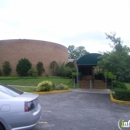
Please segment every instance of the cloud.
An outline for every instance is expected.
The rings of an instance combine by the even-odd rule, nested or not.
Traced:
[[[109,33],[110,32],[116,32],[118,36],[120,36],[124,42],[124,44],[126,40],[128,45],[128,41],[130,41],[129,37],[130,31],[130,25],[129,27],[130,20],[129,16],[130,8],[130,1],[128,0],[90,0],[34,0],[2,0],[2,3],[0,7],[0,39],[20,38],[44,40],[55,42],[62,44],[66,46],[73,44],[76,46],[81,45],[85,46],[91,51],[97,51],[104,48],[105,51],[108,47],[104,43],[109,43],[108,41],[106,42],[106,38],[104,34],[105,32]]]

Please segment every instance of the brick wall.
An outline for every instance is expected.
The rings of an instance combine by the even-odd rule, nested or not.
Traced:
[[[33,40],[21,39],[18,39],[14,40],[1,40],[0,43],[0,69],[2,69],[2,63],[5,61],[9,61],[11,65],[12,71],[11,75],[16,75],[16,66],[18,62],[21,58],[26,58],[30,60],[34,68],[35,67],[36,67],[37,62],[39,61],[43,62],[46,73],[51,74],[50,71],[49,67],[51,62],[52,61],[54,60],[59,63],[68,62],[68,50],[66,47],[59,44],[45,41]]]

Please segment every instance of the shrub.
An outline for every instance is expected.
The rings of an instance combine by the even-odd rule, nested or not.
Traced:
[[[126,85],[125,84],[125,83],[117,81],[113,81],[113,87],[116,88],[127,89]]]
[[[72,68],[68,67],[65,68],[66,77],[72,78]]]
[[[69,89],[68,86],[63,84],[60,84],[54,89],[59,90],[68,90]]]
[[[38,73],[36,69],[32,68],[28,71],[28,75],[33,77],[37,77],[38,75]]]
[[[63,62],[62,64],[57,67],[56,71],[56,75],[59,76],[65,77],[66,75],[66,68]]]
[[[3,67],[2,65],[3,68],[3,72],[5,76],[11,75],[10,74],[11,70],[10,63],[8,61],[4,61],[6,62],[2,63]]]
[[[43,75],[42,74],[43,72],[44,74],[45,70],[43,66],[43,63],[42,62],[38,62],[36,66],[37,67],[38,75],[39,76]]]
[[[126,90],[118,89],[113,90],[115,91],[115,98],[119,100],[130,101],[130,91]]]
[[[58,67],[58,63],[56,61],[52,61],[50,64],[50,68],[53,75],[56,75],[56,71]]]
[[[17,73],[21,76],[27,76],[28,75],[28,71],[31,69],[32,65],[31,62],[27,59],[26,58],[19,60],[19,61],[16,67],[16,69]]]
[[[2,76],[2,71],[0,69],[0,76]]]
[[[66,65],[66,67],[75,68],[74,62],[67,62],[69,63],[66,63],[65,67]]]
[[[44,75],[47,77],[49,77],[49,74],[47,73]]]
[[[51,81],[43,81],[39,83],[36,89],[37,92],[42,91],[50,91],[54,89],[55,88],[55,84]]]

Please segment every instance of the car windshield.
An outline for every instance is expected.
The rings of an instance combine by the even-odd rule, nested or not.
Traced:
[[[23,94],[23,92],[10,86],[2,85],[0,85],[0,91],[10,96],[15,97],[19,95]]]

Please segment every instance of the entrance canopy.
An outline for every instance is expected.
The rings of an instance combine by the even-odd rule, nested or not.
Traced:
[[[89,53],[91,54],[87,54],[81,57],[77,60],[77,65],[93,65],[93,66],[97,65],[98,61],[99,61],[98,57],[102,55],[101,54],[95,53]]]

